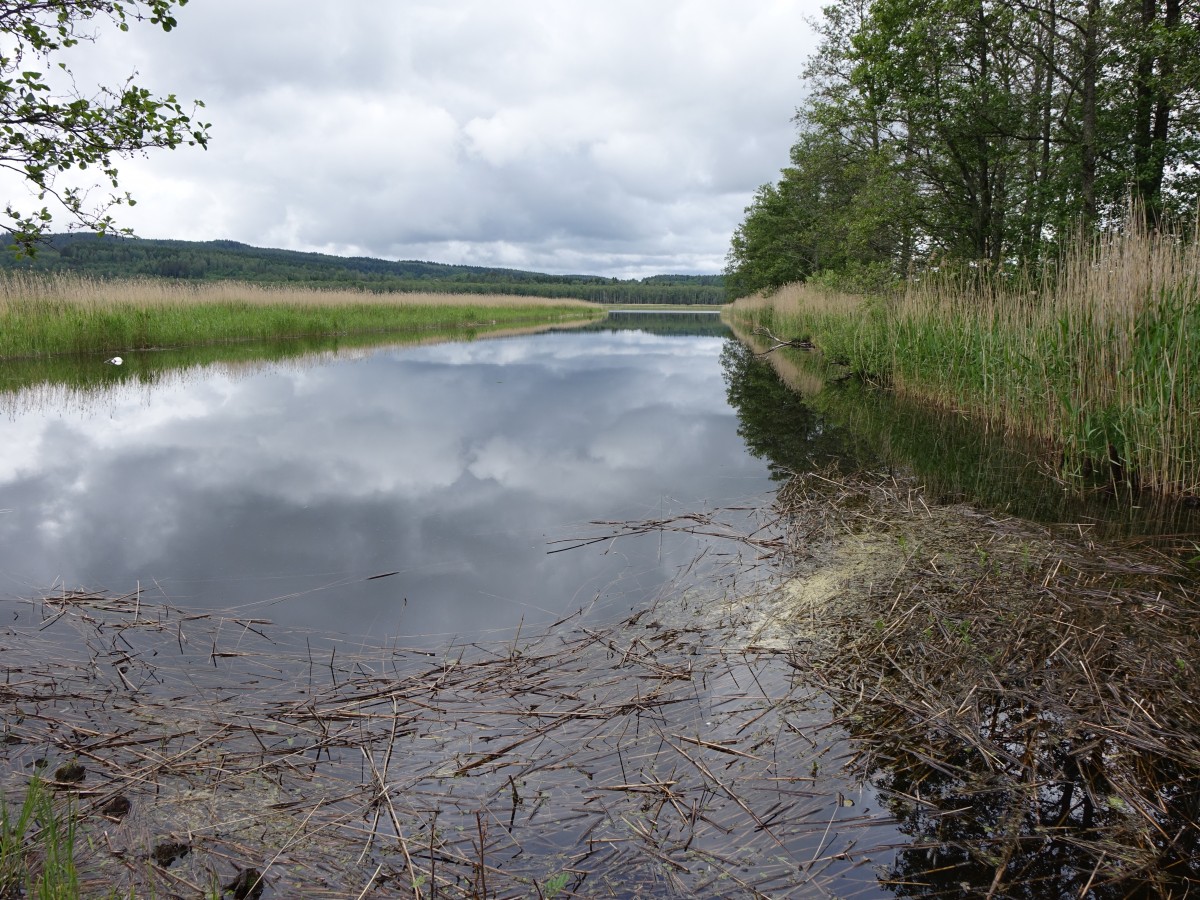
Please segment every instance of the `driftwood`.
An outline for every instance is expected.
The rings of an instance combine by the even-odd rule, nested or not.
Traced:
[[[815,349],[815,345],[807,339],[797,340],[782,338],[776,335],[769,329],[764,326],[758,326],[753,331],[754,335],[768,338],[772,342],[772,346],[763,351],[754,353],[755,356],[764,356],[782,348],[788,348],[806,351],[811,351]]]

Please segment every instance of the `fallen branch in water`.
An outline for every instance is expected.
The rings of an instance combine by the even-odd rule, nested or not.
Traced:
[[[753,330],[753,334],[766,337],[772,342],[772,346],[763,351],[754,353],[755,356],[763,356],[782,348],[789,348],[807,351],[815,349],[814,343],[806,339],[798,340],[782,338],[776,335],[768,328],[764,326],[758,326]]]

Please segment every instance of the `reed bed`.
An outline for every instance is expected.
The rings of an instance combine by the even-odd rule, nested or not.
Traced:
[[[832,294],[804,285],[789,286],[771,297],[737,301],[733,314],[743,327],[760,329],[780,342],[809,340],[831,361],[906,393],[1051,442],[1061,452],[1067,474],[1087,474],[1096,469],[1160,492],[1200,495],[1200,248],[1200,243],[1132,228],[1068,255],[1057,269],[1034,278],[971,268],[942,268],[910,281],[902,295],[890,298],[861,298]]]
[[[68,353],[85,354],[179,347],[227,341],[265,341],[286,338],[502,325],[509,326],[587,318],[602,314],[602,308],[584,301],[502,295],[460,295],[429,293],[378,294],[351,290],[311,290],[229,282],[189,283],[148,280],[106,281],[65,274],[47,275],[13,272],[0,274],[0,358],[33,357]]]

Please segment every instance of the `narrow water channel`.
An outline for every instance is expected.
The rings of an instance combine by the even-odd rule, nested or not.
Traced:
[[[714,313],[622,313],[581,329],[443,343],[274,350],[215,362],[156,353],[115,370],[93,360],[44,382],[15,366],[0,369],[5,415],[0,424],[0,647],[6,651],[3,792],[19,804],[33,766],[83,758],[90,773],[77,801],[86,814],[121,790],[132,798],[131,824],[88,820],[88,877],[140,897],[140,886],[229,879],[234,863],[268,869],[269,897],[420,896],[568,896],[759,897],[826,896],[1182,896],[1200,869],[1194,835],[1200,781],[1184,749],[1193,743],[1194,605],[1176,579],[1130,556],[1111,572],[1093,563],[1091,537],[1176,552],[1196,537],[1195,510],[1185,504],[1139,503],[1100,483],[1080,498],[1038,448],[854,384],[832,384],[801,357],[766,359],[735,339]],[[755,596],[711,585],[724,557],[763,548],[703,534],[720,528],[625,528],[619,523],[724,521],[747,530],[794,472],[816,472],[817,489],[792,509],[789,563]],[[173,868],[129,867],[168,836],[197,851]],[[1092,686],[1089,658],[1108,667],[1096,709],[1071,705]],[[1129,729],[1145,700],[1166,725]],[[1053,537],[1066,524],[1081,538],[1063,557]],[[868,647],[854,666],[840,653]]]

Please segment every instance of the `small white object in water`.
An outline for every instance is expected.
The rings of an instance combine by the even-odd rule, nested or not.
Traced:
[[[116,356],[112,358],[105,361],[107,365],[108,364],[119,366],[122,365],[123,361],[121,357]]]

